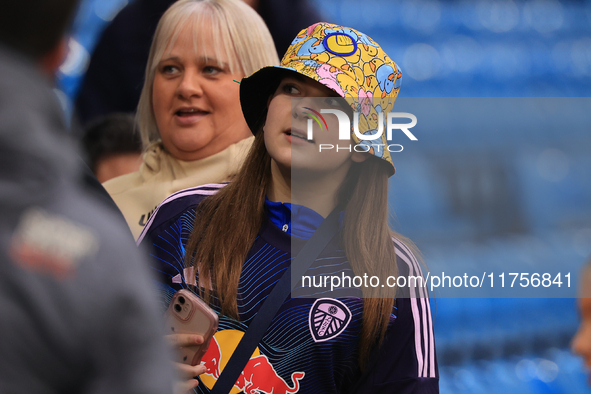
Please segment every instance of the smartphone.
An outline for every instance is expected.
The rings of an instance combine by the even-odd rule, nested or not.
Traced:
[[[217,330],[218,324],[218,315],[202,300],[190,291],[183,288],[174,295],[165,316],[166,326],[166,333],[171,334],[195,334],[203,336],[204,340],[204,344],[180,348],[180,362],[194,366],[200,363],[209,346],[211,339]]]

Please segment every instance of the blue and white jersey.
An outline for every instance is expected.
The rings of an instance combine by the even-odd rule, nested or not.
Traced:
[[[410,297],[396,299],[385,338],[381,345],[372,349],[367,369],[363,373],[358,366],[358,349],[364,301],[360,298],[288,298],[277,313],[232,391],[236,393],[377,393],[438,393],[438,373],[429,300],[425,288],[411,289]],[[291,262],[293,249],[299,249],[305,242],[276,225],[267,215],[257,237],[244,262],[238,288],[238,303],[239,321],[223,315],[214,297],[212,308],[219,314],[219,328],[203,360],[208,370],[200,376],[201,382],[196,391],[207,394],[262,304]],[[158,274],[158,286],[166,307],[176,291],[199,282],[198,274],[185,267],[185,248],[194,224],[196,207],[204,198],[217,192],[225,184],[210,184],[180,191],[167,198],[156,210],[137,241],[152,248],[153,268]],[[343,249],[336,236],[312,265],[313,269],[353,273]],[[398,239],[394,239],[399,275],[423,275],[419,263],[408,247]],[[271,204],[267,204],[268,209],[277,209]]]

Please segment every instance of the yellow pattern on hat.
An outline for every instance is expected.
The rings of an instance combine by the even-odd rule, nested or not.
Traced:
[[[346,98],[353,110],[359,112],[359,133],[373,135],[378,129],[379,112],[384,112],[383,120],[392,109],[400,88],[401,72],[396,63],[389,58],[379,45],[368,36],[354,29],[324,22],[319,22],[301,31],[292,42],[282,59],[279,67],[265,67],[244,79],[241,84],[241,98],[244,115],[252,130],[262,114],[255,107],[260,99],[267,99],[270,93],[265,91],[261,84],[264,78],[278,77],[279,70],[293,71],[306,76],[320,83],[334,91],[340,96]],[[381,140],[368,141],[359,139],[352,130],[351,135],[356,144],[366,145],[370,153],[388,162],[394,168],[391,155],[387,148],[388,144],[386,132],[382,133]],[[382,149],[375,149],[371,144],[383,143]]]
[[[295,38],[281,61],[281,66],[291,69],[312,79],[333,90],[342,97],[348,98],[355,110],[360,112],[359,130],[361,134],[373,134],[378,127],[379,112],[390,113],[400,88],[401,73],[395,62],[390,59],[378,44],[365,34],[350,28],[321,22],[302,30]],[[359,144],[367,143],[371,153],[393,164],[390,152],[385,148],[388,144],[385,131],[381,138],[384,148],[377,150],[369,145],[375,141],[363,142],[352,132],[352,138]]]

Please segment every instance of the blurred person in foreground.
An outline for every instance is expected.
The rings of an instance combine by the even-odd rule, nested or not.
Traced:
[[[157,205],[168,196],[180,190],[198,185],[228,181],[237,173],[254,139],[242,114],[239,97],[239,80],[264,66],[277,65],[279,61],[272,38],[262,19],[251,7],[239,0],[180,0],[172,5],[163,15],[157,27],[146,68],[145,81],[138,106],[137,118],[143,144],[146,151],[139,171],[110,180],[103,184],[124,215],[136,239]]]
[[[130,241],[127,230],[114,211],[87,190],[83,183],[78,152],[66,129],[62,110],[52,90],[52,80],[65,52],[63,33],[76,6],[76,0],[31,0],[6,4],[0,16],[0,317],[0,392],[4,394],[19,393],[135,393],[142,394],[171,392],[170,366],[148,275],[144,266],[144,257]]]
[[[142,148],[140,136],[134,132],[134,119],[132,115],[124,113],[113,113],[97,119],[85,128],[85,133],[82,142],[90,168],[97,178],[99,182],[103,183],[115,177],[138,171],[141,163]]]
[[[591,260],[589,260],[583,270],[579,286],[579,291],[578,306],[581,319],[581,323],[572,343],[572,350],[579,355],[583,357],[585,366],[590,373],[591,371]],[[591,385],[591,376],[589,382]]]

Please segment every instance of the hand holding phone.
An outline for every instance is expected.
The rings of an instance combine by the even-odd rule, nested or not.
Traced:
[[[204,343],[180,347],[180,358],[179,362],[193,366],[199,364],[203,356],[207,350],[210,342],[217,329],[218,323],[218,316],[207,304],[194,294],[188,290],[183,289],[179,291],[173,296],[165,317],[166,325],[165,327],[168,334],[186,334],[201,335]]]

